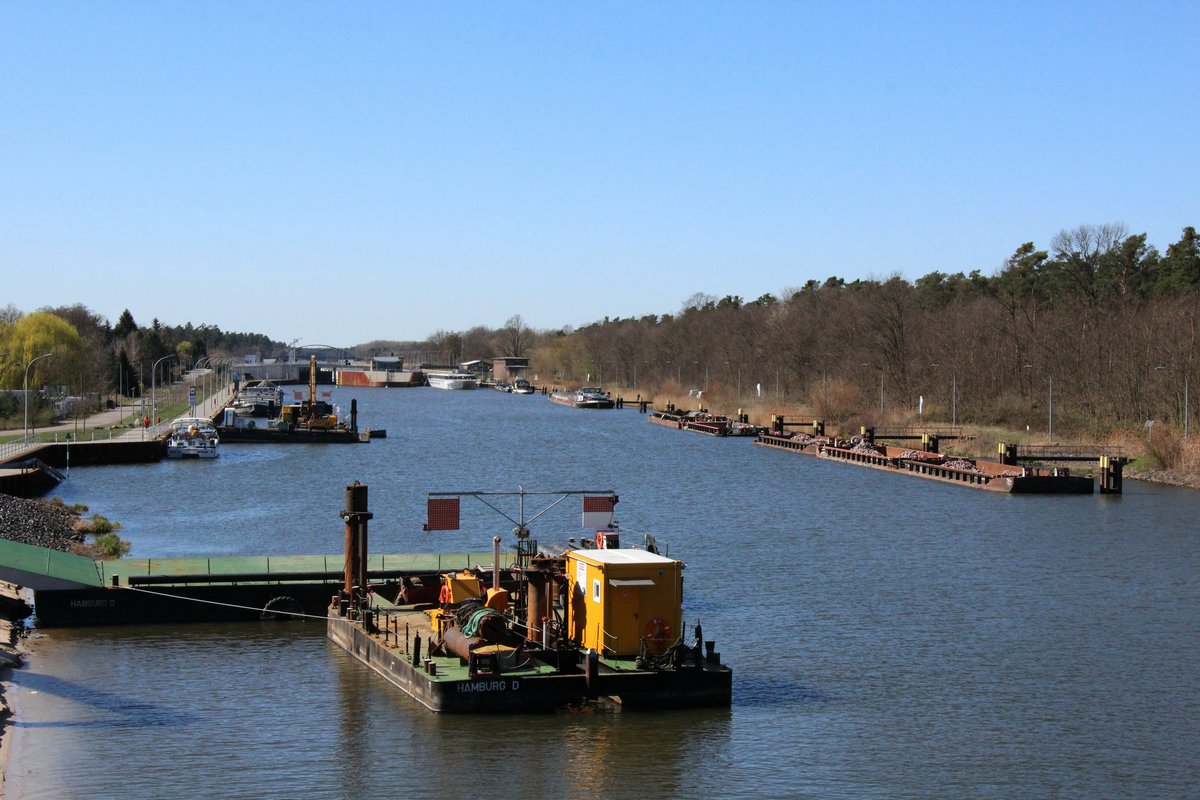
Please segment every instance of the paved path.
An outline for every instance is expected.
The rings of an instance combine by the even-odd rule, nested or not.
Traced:
[[[65,441],[68,434],[78,441],[132,440],[137,441],[153,438],[170,428],[171,420],[164,420],[161,424],[128,428],[119,427],[131,416],[143,413],[144,405],[140,401],[125,404],[118,408],[104,410],[83,419],[37,427],[35,432],[39,435],[53,433],[56,441]],[[206,399],[198,403],[196,409],[198,415],[213,415],[223,403],[228,402],[231,396],[232,385],[227,385]],[[25,452],[44,445],[44,441],[27,444],[18,441],[0,445],[0,461],[15,461]],[[21,429],[0,430],[0,433],[20,433]]]

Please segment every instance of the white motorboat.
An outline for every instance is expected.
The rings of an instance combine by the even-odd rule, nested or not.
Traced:
[[[168,437],[166,454],[168,458],[216,458],[218,454],[219,436],[210,419],[200,417],[181,417],[173,421],[171,433]]]

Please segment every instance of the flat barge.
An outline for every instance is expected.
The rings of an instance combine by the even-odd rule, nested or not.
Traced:
[[[262,426],[264,427],[219,426],[217,430],[222,443],[264,443],[287,444],[295,443],[324,444],[344,444],[368,442],[372,438],[381,438],[373,435],[370,430],[359,431],[352,428],[335,428],[327,429],[298,426],[285,428]]]
[[[681,633],[682,563],[649,551],[618,548],[618,533],[608,528],[597,533],[595,546],[547,558],[528,537],[523,508],[527,492],[521,491],[522,513],[518,525],[518,583],[510,590],[494,574],[491,589],[471,574],[444,574],[436,606],[396,605],[370,589],[367,576],[356,576],[358,555],[366,553],[367,487],[358,483],[346,487],[347,582],[328,611],[327,638],[431,711],[450,713],[506,713],[544,711],[602,701],[640,709],[731,705],[733,671],[721,662],[713,641],[705,641],[698,623],[690,644]],[[426,529],[449,530],[448,514],[457,526],[457,500],[430,500],[431,522]],[[596,497],[584,497],[585,519],[589,503]],[[500,537],[494,537],[497,563]]]
[[[847,440],[821,435],[768,433],[759,435],[755,441],[756,445],[902,474],[963,486],[997,492],[1019,494],[1094,494],[1094,480],[1091,476],[1070,474],[1069,470],[1026,467],[979,459],[954,458],[936,452],[883,445],[858,437]]]
[[[32,590],[36,625],[47,628],[118,624],[243,621],[299,614],[324,618],[332,596],[344,586],[344,559],[342,555],[275,556],[229,556],[206,558],[93,560],[84,556],[0,539],[0,579]],[[368,576],[379,595],[395,601],[436,601],[437,576],[444,571],[490,568],[491,553],[381,554],[368,559]]]
[[[737,436],[756,436],[762,434],[766,429],[756,426],[750,425],[747,416],[739,411],[737,418],[732,419],[724,415],[713,414],[703,409],[688,411],[679,411],[672,405],[665,409],[651,411],[647,417],[649,423],[664,427],[690,431],[716,437]]]

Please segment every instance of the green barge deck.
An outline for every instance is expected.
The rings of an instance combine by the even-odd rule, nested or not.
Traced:
[[[291,612],[324,618],[331,598],[345,582],[343,555],[234,556],[98,561],[79,555],[8,541],[0,541],[0,579],[33,591],[35,621],[38,627],[255,620]],[[404,583],[424,579],[433,585],[433,576],[443,571],[492,565],[492,553],[379,554],[368,558],[368,575],[383,593],[396,596]]]

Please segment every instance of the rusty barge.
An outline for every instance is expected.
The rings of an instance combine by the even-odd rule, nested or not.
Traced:
[[[1020,465],[1016,446],[1001,443],[999,461],[948,456],[939,452],[937,435],[922,436],[922,450],[878,443],[873,428],[864,428],[860,435],[845,439],[824,434],[824,425],[814,420],[809,432],[785,432],[782,420],[774,418],[769,432],[758,435],[756,445],[967,487],[1012,494],[1091,494],[1095,492],[1095,481],[1091,475],[1073,474],[1069,468],[1051,468]],[[1101,469],[1100,493],[1120,493],[1125,458],[1118,456],[1060,456],[1053,452],[1041,452],[1041,456],[1047,460],[1096,461]]]
[[[664,427],[690,431],[716,437],[739,436],[758,436],[767,429],[749,424],[748,416],[740,410],[735,418],[711,413],[706,409],[699,409],[691,411],[681,411],[675,408],[673,404],[669,404],[665,409],[651,411],[647,418],[648,422]]]

